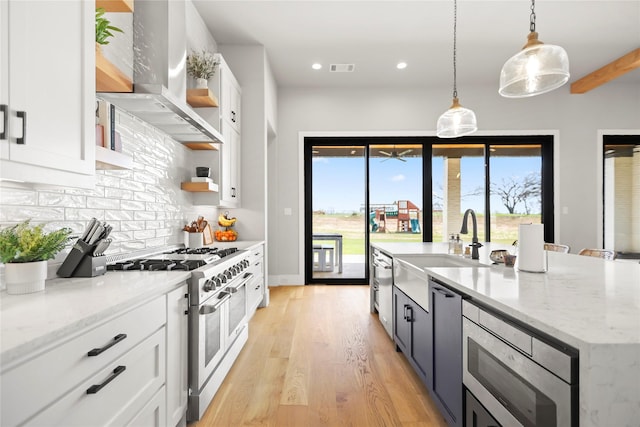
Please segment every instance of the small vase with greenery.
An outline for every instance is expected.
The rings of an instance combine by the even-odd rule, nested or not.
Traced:
[[[104,45],[109,44],[109,38],[114,36],[112,32],[118,32],[123,33],[123,31],[119,28],[111,25],[111,23],[104,15],[106,10],[102,8],[97,8],[95,14],[96,27],[95,28],[95,41],[97,45]]]
[[[200,52],[196,52],[192,51],[187,57],[187,71],[188,75],[196,79],[198,88],[207,88],[207,80],[213,76],[220,62],[209,52],[203,50]]]
[[[47,260],[54,258],[57,253],[64,248],[69,241],[71,232],[67,227],[48,233],[43,232],[43,225],[31,226],[27,220],[19,224],[9,227],[0,230],[0,262],[5,263],[5,279],[8,294],[16,294],[29,293],[44,290],[44,284],[47,274]]]

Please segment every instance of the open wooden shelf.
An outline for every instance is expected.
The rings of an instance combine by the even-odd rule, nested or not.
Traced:
[[[218,184],[210,182],[181,182],[181,189],[185,191],[192,192],[218,192]]]
[[[96,49],[96,92],[133,92],[133,85],[131,80],[126,75],[103,56],[99,49]]]
[[[107,12],[134,12],[134,0],[96,0],[95,2],[96,8],[103,8]]]
[[[203,142],[185,142],[183,144],[192,150],[218,150],[218,148],[215,143]]]
[[[218,101],[215,96],[210,89],[187,89],[187,103],[191,106],[195,108],[208,107],[218,107]]]
[[[114,170],[133,169],[133,159],[129,156],[125,154],[99,146],[96,146],[95,161],[97,170]]]

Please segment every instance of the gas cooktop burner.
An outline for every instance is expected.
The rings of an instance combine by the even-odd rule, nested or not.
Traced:
[[[191,260],[151,259],[136,259],[134,260],[118,262],[113,264],[107,265],[107,270],[121,270],[125,271],[142,270],[150,271],[173,270],[178,270],[189,271],[194,270],[206,264],[205,260]]]
[[[171,254],[171,253],[182,254],[213,255],[217,255],[222,258],[233,253],[238,251],[238,248],[227,248],[223,249],[219,248],[214,248],[205,247],[201,248],[191,248],[177,249],[173,251],[166,253]]]

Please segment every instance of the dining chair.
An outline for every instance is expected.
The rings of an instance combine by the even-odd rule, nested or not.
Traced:
[[[548,243],[544,243],[544,249],[548,251],[560,252],[563,253],[569,253],[570,250],[570,246],[561,244]]]
[[[585,249],[580,250],[579,255],[597,257],[609,260],[614,260],[616,256],[616,252],[612,250],[600,249],[589,249],[585,248]]]

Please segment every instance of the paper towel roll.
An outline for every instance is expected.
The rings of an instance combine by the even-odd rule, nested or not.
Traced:
[[[518,252],[517,261],[518,265],[517,270],[529,272],[544,272],[547,270],[546,253],[544,249],[544,224],[519,224]]]

